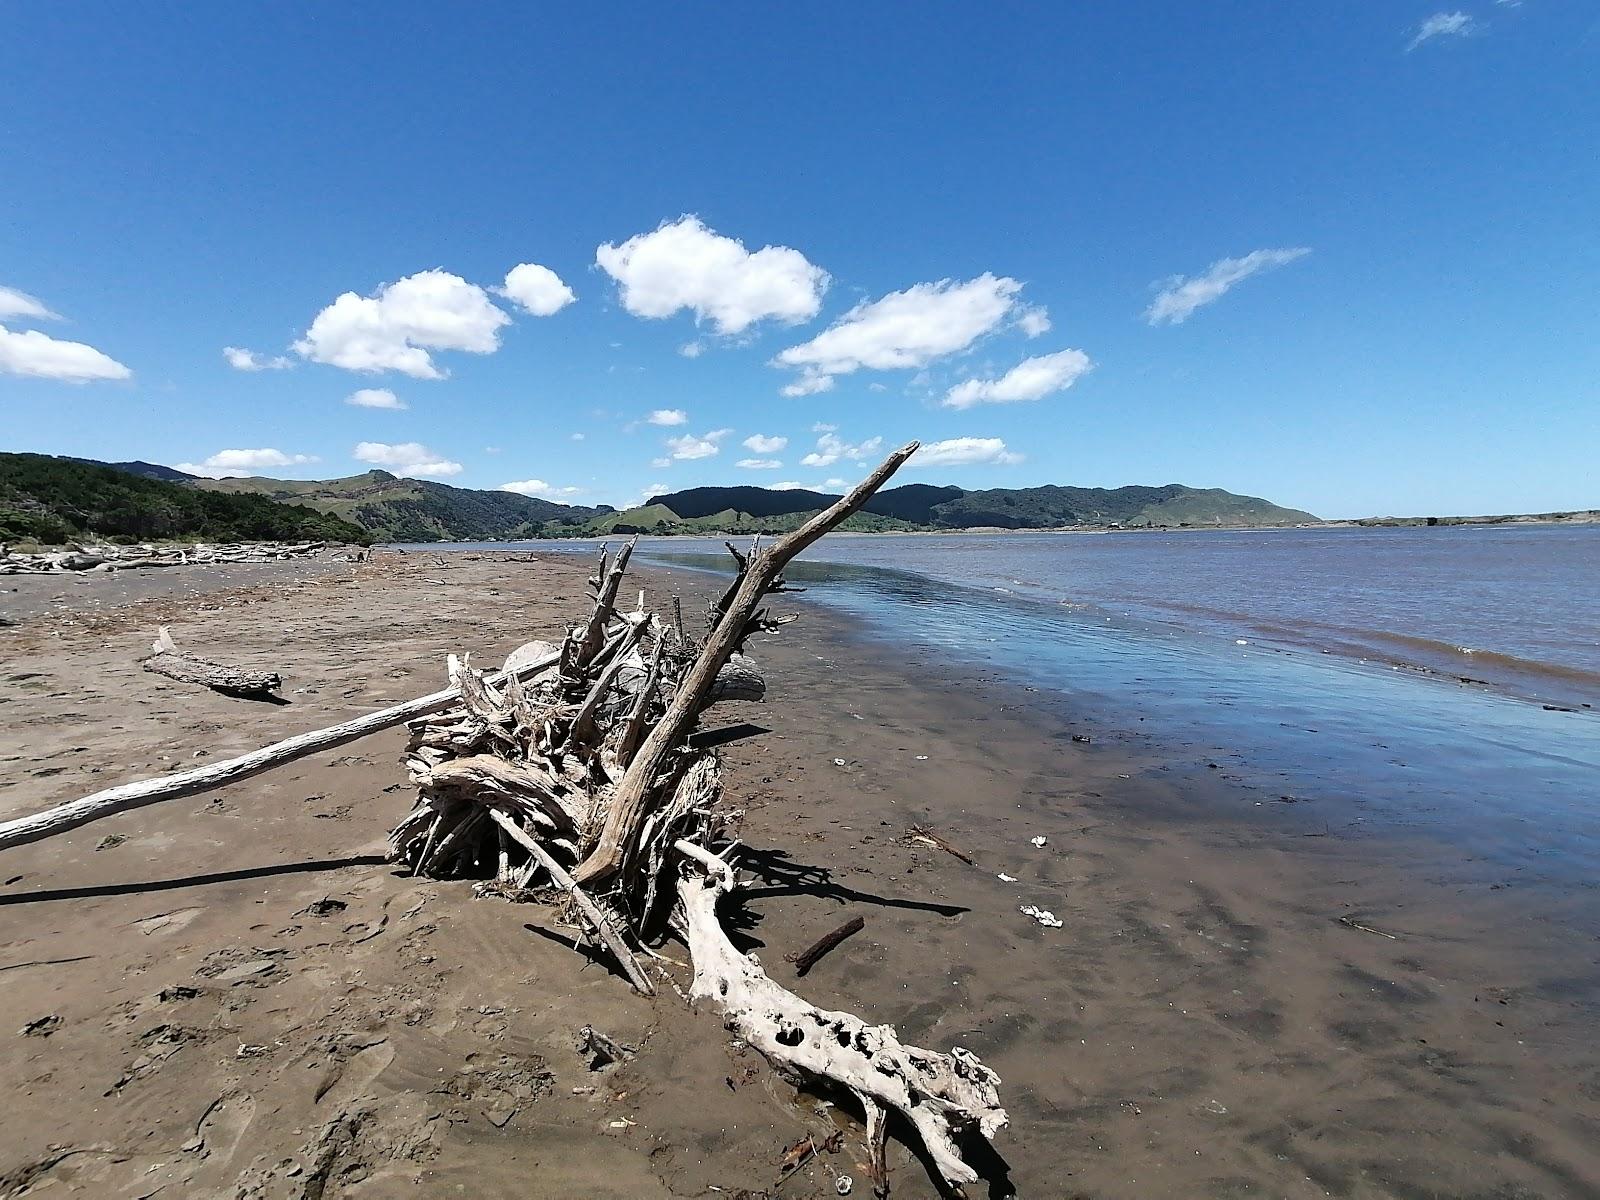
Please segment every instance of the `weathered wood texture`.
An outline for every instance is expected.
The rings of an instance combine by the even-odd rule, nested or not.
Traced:
[[[727,861],[688,841],[675,843],[689,863],[677,886],[683,909],[683,926],[694,963],[690,999],[716,1008],[727,1026],[784,1074],[803,1080],[822,1080],[849,1088],[861,1102],[868,1118],[872,1174],[886,1180],[882,1133],[874,1127],[886,1109],[898,1112],[917,1132],[944,1184],[952,1189],[979,1181],[979,1175],[963,1158],[957,1140],[970,1129],[990,1138],[1009,1121],[998,1097],[999,1077],[969,1052],[957,1047],[946,1055],[902,1044],[890,1025],[870,1026],[852,1014],[816,1008],[769,978],[759,964],[733,947],[718,918],[718,904],[737,887]]]
[[[153,655],[141,661],[144,669],[181,682],[197,684],[227,695],[246,698],[264,698],[281,688],[281,677],[276,673],[232,666],[184,654],[178,651],[167,628],[163,626],[153,647]]]

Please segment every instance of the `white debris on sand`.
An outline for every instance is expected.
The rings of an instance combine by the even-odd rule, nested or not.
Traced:
[[[1050,911],[1041,909],[1033,905],[1021,905],[1019,911],[1024,914],[1035,919],[1040,925],[1051,928],[1063,928],[1063,923]]]

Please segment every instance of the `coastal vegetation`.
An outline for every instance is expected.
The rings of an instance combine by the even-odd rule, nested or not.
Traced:
[[[400,477],[378,468],[355,476],[324,481],[287,480],[264,477],[226,478],[190,478],[189,486],[213,493],[260,495],[276,502],[301,504],[332,514],[363,527],[377,540],[393,542],[500,540],[545,536],[545,530],[576,526],[601,513],[600,509],[571,506],[503,490],[464,489],[428,480]]]
[[[320,540],[368,544],[374,539],[370,531],[339,516],[299,504],[277,503],[263,496],[212,492],[110,466],[36,454],[0,453],[0,540],[57,544],[90,536],[125,542],[176,540],[232,542]]]

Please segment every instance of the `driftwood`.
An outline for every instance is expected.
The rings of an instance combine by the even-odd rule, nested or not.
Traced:
[[[163,625],[153,646],[153,655],[141,661],[144,669],[181,682],[198,684],[227,695],[246,698],[264,698],[281,688],[281,677],[276,673],[241,668],[183,654],[178,651],[167,628]]]
[[[406,768],[418,791],[418,804],[390,834],[391,856],[417,877],[475,880],[478,894],[522,902],[556,890],[581,937],[610,959],[638,991],[654,991],[644,965],[664,958],[650,947],[674,933],[686,942],[694,971],[689,996],[720,1011],[724,1024],[789,1079],[853,1093],[864,1113],[866,1153],[880,1194],[887,1190],[887,1114],[896,1112],[919,1137],[942,1184],[955,1191],[979,1178],[957,1146],[964,1134],[991,1136],[1006,1124],[995,1074],[962,1048],[941,1054],[902,1044],[891,1028],[813,1006],[769,978],[757,960],[736,950],[720,923],[718,904],[735,890],[733,828],[740,814],[725,807],[716,753],[690,738],[704,710],[715,703],[764,697],[767,683],[745,652],[746,642],[785,623],[762,607],[767,596],[787,591],[781,571],[797,554],[861,507],[918,447],[914,442],[893,453],[851,493],[769,547],[733,552],[739,574],[712,607],[703,642],[690,635],[675,602],[670,623],[646,608],[644,595],[627,611],[618,602],[633,544],[601,557],[593,579],[593,610],[567,630],[559,646],[531,642],[511,655],[500,672],[484,673],[466,659],[449,658],[449,690],[202,769],[116,788],[0,827],[0,849],[162,799],[203,791],[404,721],[409,731]]]
[[[760,624],[758,606],[769,592],[782,586],[781,572],[790,560],[861,507],[918,447],[914,442],[892,453],[852,492],[764,550],[752,552],[720,605],[720,616],[671,703],[637,753],[610,802],[599,837],[573,876],[585,885],[612,877],[624,864],[650,807],[654,778],[691,729],[704,699],[728,659]]]
[[[943,1184],[955,1189],[978,1178],[956,1145],[969,1130],[988,1137],[1005,1124],[994,1074],[963,1049],[941,1054],[902,1045],[890,1028],[812,1006],[769,979],[758,962],[733,948],[719,922],[717,903],[734,889],[730,825],[737,815],[723,808],[719,760],[689,738],[703,712],[716,702],[762,699],[767,683],[744,648],[750,638],[784,623],[760,607],[767,596],[787,590],[781,571],[794,556],[857,509],[917,449],[914,443],[894,453],[848,496],[775,544],[732,552],[739,574],[714,605],[703,644],[691,638],[675,603],[670,622],[647,610],[643,596],[626,612],[618,604],[633,544],[602,552],[592,579],[593,611],[570,627],[549,671],[501,684],[452,658],[460,702],[412,722],[406,767],[419,790],[419,804],[391,833],[392,856],[420,877],[476,879],[479,893],[521,901],[541,881],[564,895],[569,919],[642,992],[650,987],[640,967],[660,939],[674,932],[687,943],[695,972],[690,996],[721,1011],[725,1024],[792,1080],[839,1087],[857,1096],[866,1119],[865,1141],[875,1180],[886,1188],[886,1114],[897,1111],[922,1139]],[[861,926],[859,918],[806,952],[812,962]]]
[[[949,854],[968,865],[975,865],[974,860],[966,853],[938,834],[924,827],[914,825],[909,828],[907,836],[909,840],[931,846]]]
[[[821,938],[801,952],[786,956],[786,959],[795,965],[797,976],[803,977],[823,957],[844,941],[864,928],[864,919],[858,916],[846,922]]]
[[[291,544],[275,543],[163,546],[148,544],[133,546],[107,545],[73,546],[62,550],[29,554],[0,548],[0,575],[77,573],[88,571],[104,573],[122,570],[205,564],[266,562],[311,556],[322,552],[326,545],[323,541]]]
[[[318,752],[333,748],[458,703],[460,690],[453,687],[316,731],[289,738],[241,756],[196,768],[119,785],[45,811],[0,822],[0,850],[46,838],[109,816],[159,802],[212,791]],[[553,654],[521,663],[512,668],[513,674],[531,675],[554,664]]]
[[[865,1109],[871,1171],[876,1179],[885,1178],[883,1124],[886,1111],[897,1111],[916,1129],[944,1183],[953,1189],[980,1179],[964,1160],[956,1140],[971,1129],[989,1138],[1008,1122],[998,1097],[999,1076],[960,1047],[945,1055],[902,1044],[890,1026],[870,1026],[852,1014],[816,1008],[779,985],[729,941],[716,914],[719,902],[736,888],[732,868],[720,857],[685,840],[675,845],[690,865],[678,883],[685,931],[694,958],[691,1000],[708,1002],[722,1012],[725,1024],[781,1071],[804,1081],[823,1081],[850,1089]]]

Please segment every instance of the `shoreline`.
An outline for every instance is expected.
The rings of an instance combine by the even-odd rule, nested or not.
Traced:
[[[965,1044],[999,1072],[1013,1125],[995,1142],[1022,1194],[1112,1196],[1489,1194],[1497,1187],[1550,1198],[1600,1187],[1593,1104],[1600,1095],[1600,1056],[1587,1039],[1596,994],[1594,954],[1574,933],[1589,907],[1439,874],[1454,852],[1418,834],[1332,831],[1314,806],[1265,805],[1178,746],[1155,746],[1096,717],[1089,697],[1047,698],[927,650],[891,650],[839,612],[800,600],[804,620],[751,647],[768,672],[770,702],[712,714],[709,727],[767,731],[727,742],[728,790],[766,876],[745,905],[768,969],[850,915],[868,924],[796,986],[812,1002],[849,1009],[936,1049]],[[133,1178],[223,1189],[249,1178],[267,1195],[293,1195],[294,1178],[270,1173],[338,1115],[367,1114],[337,1158],[329,1196],[419,1181],[423,1193],[525,1194],[531,1171],[556,1194],[664,1196],[773,1188],[782,1147],[829,1123],[667,992],[652,1005],[559,945],[550,909],[471,900],[468,887],[400,879],[371,856],[409,799],[393,731],[205,797],[156,806],[8,853],[0,896],[0,970],[28,960],[90,958],[5,971],[0,1004],[14,1028],[56,1011],[55,1032],[0,1043],[24,1105],[0,1161],[0,1184],[70,1145],[81,1149],[35,1178],[95,1196]],[[6,680],[5,816],[160,769],[205,746],[216,758],[436,687],[445,651],[501,652],[577,613],[588,562],[555,554],[531,563],[488,555],[458,562],[348,565],[328,578],[191,588],[96,614],[69,604],[0,632],[16,670]],[[157,681],[135,665],[158,617],[198,651],[225,644],[252,663],[284,669],[286,708],[251,705]],[[591,1075],[568,1044],[585,1021],[641,1049],[624,1069]],[[681,569],[643,568],[638,584],[700,597],[716,586]],[[926,1176],[899,1146],[891,1152],[897,1196],[932,1195]],[[903,839],[909,825],[925,823],[975,858],[976,867]],[[784,1183],[783,1197],[836,1194],[817,1164]],[[1065,928],[1043,929],[1016,910],[1027,903],[1055,912]],[[332,922],[300,911],[331,897],[346,905]]]
[[[1042,527],[971,526],[967,527],[868,530],[837,529],[829,533],[830,538],[889,538],[968,535],[986,536],[1149,534],[1172,534],[1197,532],[1260,533],[1317,530],[1403,528],[1504,527],[1563,527],[1600,524],[1600,510],[1576,510],[1565,513],[1491,515],[1480,516],[1339,518],[1311,523],[1273,524],[1085,525]],[[428,550],[435,547],[468,545],[501,548],[557,542],[581,543],[623,540],[636,534],[632,532],[587,533],[562,537],[550,532],[524,539],[442,540],[427,542],[375,542],[377,549]],[[746,530],[636,531],[637,536],[656,539],[717,539],[775,535],[782,530]]]

